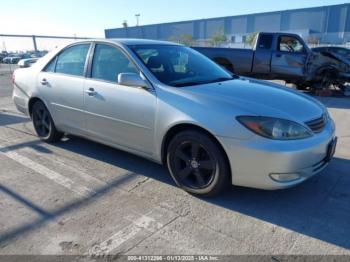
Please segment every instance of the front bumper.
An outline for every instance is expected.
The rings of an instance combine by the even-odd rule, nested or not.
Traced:
[[[224,137],[218,137],[228,156],[231,168],[232,176],[232,184],[242,186],[270,190],[287,188],[299,184],[320,172],[327,167],[330,160],[326,159],[329,145],[335,139],[335,129],[334,122],[331,120],[325,127],[323,131],[307,139],[287,141],[280,141],[267,139],[256,135],[252,139],[246,140],[240,140]],[[271,174],[298,174],[299,178],[285,182],[279,182],[271,178]]]

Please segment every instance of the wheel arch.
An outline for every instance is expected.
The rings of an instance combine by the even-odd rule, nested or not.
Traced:
[[[32,117],[32,111],[33,105],[36,103],[34,102],[40,101],[44,103],[43,100],[38,97],[31,97],[28,102],[28,112],[30,117]]]
[[[316,88],[323,88],[321,85],[323,80],[326,75],[331,76],[328,78],[331,83],[333,83],[337,82],[338,77],[339,73],[339,70],[336,65],[329,63],[325,63],[327,64],[323,64],[317,67],[314,71],[312,79],[310,82],[312,87]]]
[[[204,133],[214,140],[214,142],[218,145],[220,149],[223,153],[230,173],[230,176],[232,176],[232,171],[229,159],[225,149],[218,139],[210,132],[206,129],[198,125],[197,125],[190,123],[181,123],[173,126],[167,131],[162,141],[161,148],[161,161],[164,165],[166,162],[167,149],[169,145],[172,138],[177,134],[183,131],[191,130],[195,130]]]
[[[39,101],[43,103],[51,115],[52,118],[52,115],[49,109],[49,108],[43,99],[42,99],[38,96],[34,96],[30,98],[28,102],[28,111],[29,117],[32,117],[32,110],[33,106],[35,103],[35,102]]]
[[[320,66],[316,68],[314,72],[315,78],[321,77],[324,73],[328,71],[333,73],[338,74],[339,72],[338,73],[338,68],[334,65],[330,63],[325,64],[321,65]]]
[[[327,64],[325,64],[317,68],[317,73],[321,73],[325,71],[338,71],[338,69],[336,65],[329,63]]]

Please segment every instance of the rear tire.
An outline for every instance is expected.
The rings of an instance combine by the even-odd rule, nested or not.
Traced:
[[[172,177],[178,186],[189,193],[202,196],[213,196],[222,192],[227,186],[231,184],[230,177],[230,171],[225,154],[215,140],[203,132],[192,130],[181,132],[173,137],[167,149],[167,166]]]
[[[53,143],[58,141],[63,137],[63,133],[58,131],[56,128],[52,118],[48,110],[42,101],[36,101],[33,106],[32,109],[32,119],[34,127],[35,130],[39,138],[44,141],[49,143]]]

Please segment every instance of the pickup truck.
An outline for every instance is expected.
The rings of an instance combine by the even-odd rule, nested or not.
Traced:
[[[196,50],[205,55],[231,72],[240,75],[263,79],[271,80],[276,79],[295,84],[298,89],[315,88],[325,89],[335,84],[341,88],[340,82],[343,84],[350,79],[347,70],[347,66],[335,59],[312,51],[299,35],[288,33],[274,33],[260,32],[255,38],[252,49],[219,48],[197,47],[192,47]]]

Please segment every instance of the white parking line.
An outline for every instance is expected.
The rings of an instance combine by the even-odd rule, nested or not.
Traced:
[[[69,170],[71,172],[75,174],[87,182],[94,185],[98,185],[99,187],[103,187],[107,186],[107,183],[95,177],[88,174],[81,170],[77,166],[73,166],[73,163],[69,163],[65,162],[61,156],[53,155],[55,154],[50,154],[50,158],[46,157],[47,154],[38,152],[34,148],[30,147],[27,147],[23,149],[23,150],[30,153],[30,154],[43,161],[49,161],[55,164],[54,165],[54,166],[59,167],[63,169]]]
[[[130,239],[134,237],[143,230],[146,230],[150,232],[154,232],[155,230],[160,229],[163,225],[158,222],[156,222],[154,218],[144,215],[134,221],[130,225],[119,231],[115,234],[106,240],[99,244],[94,246],[89,250],[88,255],[97,256],[110,254],[109,253]]]
[[[42,165],[33,161],[32,160],[13,151],[6,151],[0,148],[0,153],[3,155],[40,174],[62,186],[67,188],[72,191],[84,197],[86,197],[96,192],[84,186],[79,185],[70,179],[65,177],[58,173],[53,171]]]

